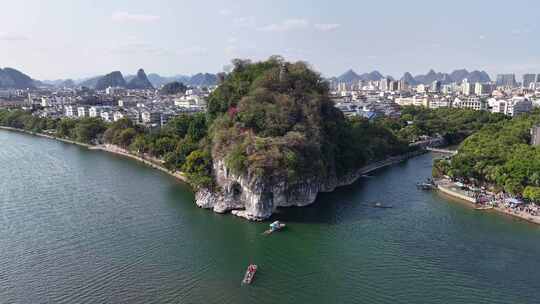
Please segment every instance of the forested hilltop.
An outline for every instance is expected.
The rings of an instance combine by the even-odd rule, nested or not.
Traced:
[[[540,147],[531,145],[531,128],[535,125],[540,123],[540,111],[536,109],[533,113],[487,125],[483,129],[466,139],[460,147],[458,155],[450,161],[441,161],[435,164],[434,171],[435,176],[445,174],[455,178],[464,179],[483,185],[492,187],[499,191],[503,190],[514,195],[520,195],[540,203]]]
[[[303,62],[288,63],[277,57],[264,62],[252,63],[245,61],[234,61],[235,69],[211,96],[208,105],[208,114],[212,123],[209,136],[213,158],[224,160],[226,167],[236,174],[246,174],[252,177],[283,178],[289,183],[306,176],[328,177],[333,175],[342,176],[351,172],[370,161],[381,159],[389,155],[401,154],[407,151],[407,144],[399,139],[387,129],[362,119],[346,119],[329,98],[327,84]]]
[[[197,202],[200,206],[213,209],[218,212],[241,209],[235,214],[252,219],[268,218],[278,206],[304,206],[312,203],[319,192],[331,191],[350,180],[360,167],[372,161],[380,160],[392,155],[398,155],[409,151],[408,143],[399,139],[392,131],[363,119],[347,119],[334,105],[330,98],[327,83],[304,62],[289,63],[278,57],[273,57],[266,61],[253,63],[248,61],[237,60],[233,62],[234,69],[211,95],[208,102],[208,113],[209,129],[205,156],[210,156],[214,181],[214,185],[202,185],[197,197]]]

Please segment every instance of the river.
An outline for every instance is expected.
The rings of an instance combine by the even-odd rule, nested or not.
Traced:
[[[316,204],[306,208],[283,209],[276,217],[290,224],[286,230],[268,237],[261,236],[268,223],[251,223],[229,215],[218,215],[196,207],[190,189],[170,176],[130,160],[113,155],[51,140],[0,130],[0,303],[344,303],[538,303],[540,275],[540,227],[494,213],[481,213],[459,202],[451,202],[435,193],[417,191],[415,183],[430,176],[432,156],[425,155],[379,171],[351,186],[320,196]],[[248,263],[257,263],[260,269],[252,286],[239,286]],[[392,205],[394,209],[378,209],[368,206],[372,201]]]

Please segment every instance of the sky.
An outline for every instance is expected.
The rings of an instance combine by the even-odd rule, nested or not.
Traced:
[[[281,55],[292,61],[305,60],[325,76],[336,76],[351,68],[360,73],[377,70],[386,75],[400,76],[407,71],[414,74],[425,73],[430,69],[446,72],[461,68],[485,70],[492,75],[511,72],[520,75],[527,72],[540,73],[540,21],[538,17],[540,0],[491,1],[487,0],[454,0],[450,1],[404,0],[369,1],[359,0],[159,0],[0,0],[0,67],[14,67],[37,79],[83,78],[119,70],[126,74],[135,74],[138,68],[144,68],[147,73],[158,73],[165,76],[203,72],[219,72],[235,58],[261,60],[273,55]]]

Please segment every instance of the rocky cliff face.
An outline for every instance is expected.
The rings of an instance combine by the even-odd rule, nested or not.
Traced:
[[[251,220],[263,220],[270,217],[277,207],[305,206],[314,202],[319,191],[326,190],[327,187],[316,181],[305,181],[292,185],[288,185],[285,181],[281,182],[268,182],[258,178],[251,178],[247,176],[237,176],[233,174],[227,169],[222,161],[217,161],[214,166],[215,177],[220,190],[214,192],[204,189],[197,192],[196,197],[196,202],[199,207],[213,210],[218,213],[223,213],[231,211],[235,215],[243,217]]]
[[[225,213],[230,212],[234,215],[255,221],[261,221],[267,219],[275,212],[278,207],[302,207],[314,203],[319,192],[332,192],[338,187],[349,185],[353,183],[361,176],[376,169],[396,163],[417,155],[423,151],[391,158],[362,167],[355,172],[340,178],[333,177],[323,181],[312,179],[307,179],[291,184],[281,181],[268,182],[259,178],[251,178],[247,176],[236,176],[227,169],[223,161],[219,161],[214,164],[214,172],[216,176],[216,181],[220,189],[216,191],[211,191],[207,189],[201,189],[196,194],[196,203],[199,207],[212,210],[218,213]]]

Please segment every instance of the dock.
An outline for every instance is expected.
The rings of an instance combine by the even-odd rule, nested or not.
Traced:
[[[441,148],[427,147],[426,150],[432,152],[443,154],[447,154],[453,156],[457,155],[458,153],[459,152],[455,150],[443,149]]]

